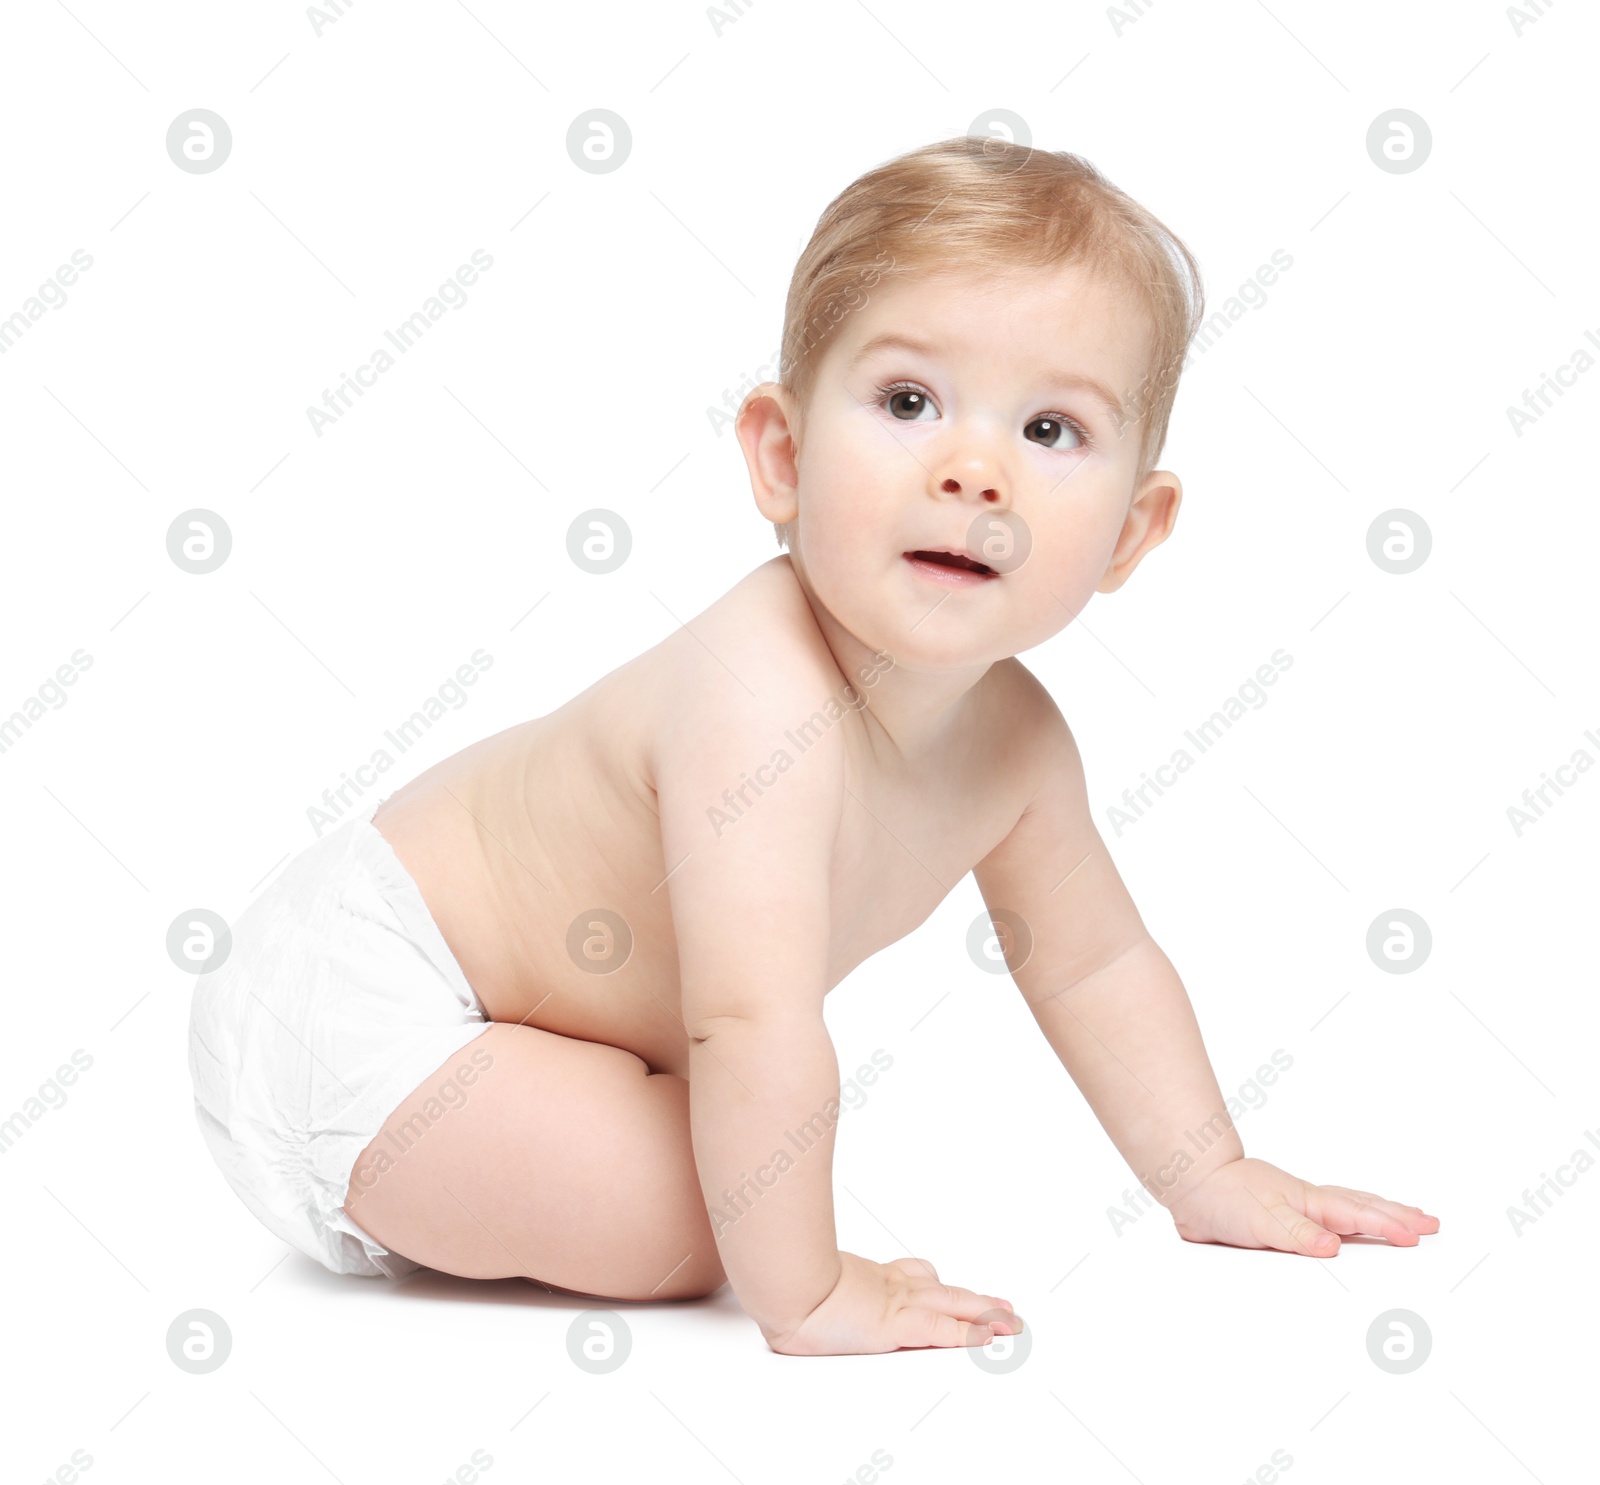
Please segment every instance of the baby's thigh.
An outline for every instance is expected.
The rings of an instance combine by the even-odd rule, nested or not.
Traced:
[[[520,1025],[494,1024],[470,1045],[493,1057],[462,1100],[458,1089],[441,1099],[460,1055],[428,1077],[391,1115],[354,1165],[344,1210],[385,1247],[430,1268],[471,1278],[526,1277],[581,1294],[624,1300],[673,1299],[708,1294],[725,1280],[692,1159],[686,1081],[671,1074],[652,1074],[633,1053]]]

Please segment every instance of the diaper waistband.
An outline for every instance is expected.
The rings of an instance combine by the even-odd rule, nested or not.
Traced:
[[[415,881],[399,859],[386,837],[374,825],[371,819],[388,794],[363,804],[361,811],[337,828],[350,830],[349,850],[367,871],[408,938],[419,948],[441,973],[464,1006],[486,1021],[487,1011],[443,937]]]

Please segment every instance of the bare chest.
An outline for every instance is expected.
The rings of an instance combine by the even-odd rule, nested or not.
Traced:
[[[979,860],[999,842],[1020,806],[1006,797],[1006,790],[974,785],[970,778],[957,787],[955,780],[885,783],[869,788],[852,786],[846,798],[831,870],[829,989],[871,956],[917,929]]]

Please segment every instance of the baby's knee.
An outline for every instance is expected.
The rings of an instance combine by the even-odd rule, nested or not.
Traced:
[[[685,1300],[703,1298],[713,1293],[726,1282],[726,1275],[713,1242],[709,1249],[691,1253],[661,1281],[640,1298],[646,1300]]]

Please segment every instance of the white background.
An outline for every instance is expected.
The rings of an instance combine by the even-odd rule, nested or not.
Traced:
[[[1600,773],[1590,772],[1518,838],[1505,810],[1600,728],[1593,634],[1595,373],[1517,437],[1505,411],[1600,329],[1594,282],[1594,12],[1562,4],[1518,32],[1500,4],[1159,4],[1118,29],[1101,5],[759,4],[717,32],[701,6],[522,7],[499,0],[357,3],[319,35],[300,6],[22,1],[6,8],[0,319],[82,248],[94,266],[0,358],[5,514],[0,714],[10,714],[80,647],[93,666],[1,759],[10,1024],[0,1043],[0,1118],[15,1112],[79,1048],[93,1067],[4,1153],[8,1479],[40,1481],[82,1448],[93,1480],[443,1481],[482,1448],[498,1477],[836,1482],[885,1449],[888,1480],[1241,1481],[1284,1449],[1290,1481],[1592,1479],[1595,1171],[1518,1235],[1506,1211],[1599,1127],[1593,940]],[[945,1278],[1011,1298],[1033,1329],[1027,1362],[992,1376],[960,1350],[809,1360],[773,1355],[733,1300],[623,1308],[634,1351],[606,1377],[572,1366],[564,1335],[580,1306],[514,1281],[336,1279],[265,1232],[227,1189],[197,1136],[183,1052],[191,980],[165,954],[167,925],[196,905],[233,919],[313,833],[306,810],[480,646],[495,664],[385,786],[512,722],[547,712],[694,616],[775,549],[731,434],[715,435],[706,412],[776,353],[789,274],[819,212],[858,173],[1003,107],[1025,118],[1036,146],[1080,152],[1182,235],[1201,262],[1213,310],[1279,248],[1294,265],[1185,375],[1164,459],[1187,486],[1178,530],[1125,587],[1026,658],[1075,728],[1101,827],[1148,923],[1187,981],[1225,1092],[1281,1048],[1294,1064],[1240,1125],[1247,1149],[1303,1175],[1420,1203],[1444,1224],[1415,1250],[1351,1241],[1334,1262],[1181,1243],[1158,1211],[1117,1232],[1107,1214],[1133,1181],[1009,986],[963,952],[981,898],[968,877],[918,933],[865,965],[828,1000],[842,1068],[882,1047],[895,1061],[842,1131],[835,1172],[842,1247],[933,1258]],[[320,438],[305,412],[480,247],[495,259],[468,298]],[[1294,665],[1212,752],[1120,836],[1105,811],[1280,647]],[[166,1358],[167,1325],[191,1307],[223,1315],[234,1346],[221,1370],[191,1377]],[[584,174],[565,153],[570,122],[598,106],[629,121],[633,153],[614,174]],[[228,120],[233,153],[213,174],[185,174],[165,154],[168,124],[196,106]],[[167,557],[167,526],[193,506],[221,514],[235,545],[216,573],[194,577]],[[633,556],[605,578],[568,561],[567,525],[595,505],[627,519]],[[1365,953],[1368,924],[1395,906],[1427,920],[1433,952],[1412,974],[1384,974]],[[1424,517],[1434,549],[1419,571],[1395,577],[1368,558],[1367,527],[1393,506]],[[1423,115],[1434,144],[1421,170],[1386,174],[1366,154],[1368,125],[1395,106]],[[1368,1325],[1396,1307],[1426,1320],[1433,1352],[1403,1377],[1368,1360]]]

